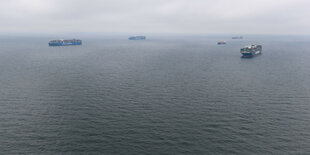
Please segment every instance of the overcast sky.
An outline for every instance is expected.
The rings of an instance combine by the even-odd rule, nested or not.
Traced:
[[[310,0],[0,0],[0,33],[25,33],[84,32],[114,32],[137,33],[194,33],[217,34],[223,34],[227,33],[234,34],[310,34]]]

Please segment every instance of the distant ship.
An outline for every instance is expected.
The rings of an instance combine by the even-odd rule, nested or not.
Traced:
[[[131,36],[127,39],[132,40],[146,40],[146,37],[144,36]]]
[[[240,54],[241,53],[243,58],[250,58],[254,56],[260,55],[262,52],[262,46],[260,45],[249,45],[251,46],[246,46],[240,50]]]
[[[82,41],[78,39],[74,39],[70,40],[58,39],[60,40],[52,40],[49,42],[49,46],[59,46],[74,45],[81,45],[82,43]]]
[[[226,43],[226,41],[220,41],[216,43],[219,45],[227,44]]]
[[[232,39],[243,39],[243,36],[234,36],[236,37],[232,37]]]

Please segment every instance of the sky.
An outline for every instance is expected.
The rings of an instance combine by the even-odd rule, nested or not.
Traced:
[[[174,33],[199,34],[303,34],[310,35],[310,0],[0,0],[0,33],[54,33],[58,32],[65,33],[79,32],[88,33]]]

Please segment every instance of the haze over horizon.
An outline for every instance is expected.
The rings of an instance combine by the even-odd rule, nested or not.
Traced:
[[[0,33],[71,33],[75,32],[92,33],[184,33],[237,34],[310,34],[310,21],[306,19],[310,12],[309,8],[310,1],[306,0],[275,0],[271,1],[265,0],[252,0],[248,1],[242,0],[237,0],[233,1],[229,0],[197,0],[193,1],[179,0],[129,0],[125,1],[117,0],[94,0],[90,1],[76,0],[68,0],[64,1],[58,0],[2,0],[0,3]]]

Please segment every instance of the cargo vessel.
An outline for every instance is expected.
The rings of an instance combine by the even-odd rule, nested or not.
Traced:
[[[235,36],[233,37],[231,38],[233,39],[243,39],[243,36]]]
[[[260,45],[258,45],[254,44],[256,45],[245,46],[244,48],[240,49],[240,53],[242,54],[242,58],[250,58],[254,56],[260,55],[262,52],[262,46]]]
[[[144,36],[131,36],[127,39],[132,40],[146,40],[146,37]]]
[[[82,43],[83,42],[79,39],[72,39],[70,40],[61,39],[57,40],[52,40],[49,42],[49,46],[60,46],[75,45],[81,45]]]
[[[222,45],[226,44],[226,41],[221,41],[217,42],[218,45]]]

